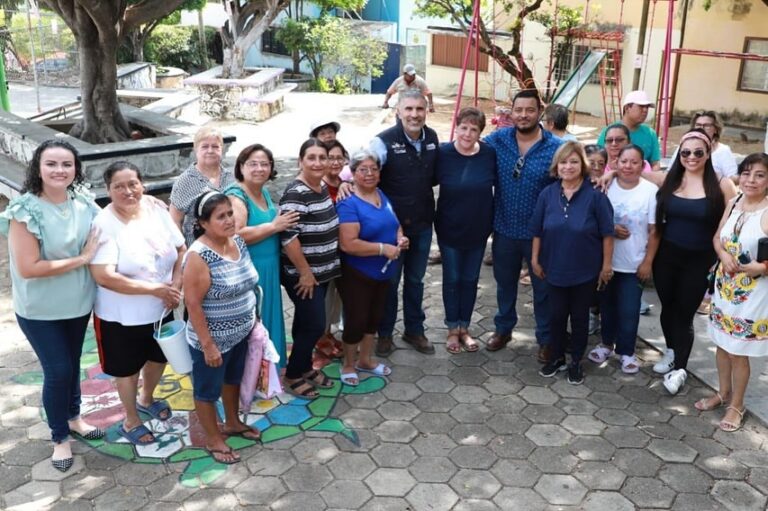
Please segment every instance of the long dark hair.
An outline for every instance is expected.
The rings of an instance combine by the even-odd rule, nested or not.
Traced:
[[[703,178],[703,184],[707,201],[707,209],[710,227],[716,230],[725,208],[725,199],[711,160],[711,141],[703,129],[694,129],[688,131],[681,142],[685,141],[688,134],[695,133],[701,134],[710,143],[706,144],[709,155],[705,163]],[[681,159],[679,150],[668,172],[665,180],[657,193],[656,224],[656,230],[662,235],[665,227],[665,213],[668,207],[670,198],[681,185],[685,172]],[[698,140],[703,140],[700,136],[694,136]]]
[[[64,140],[56,139],[50,139],[41,143],[35,150],[26,171],[25,180],[22,188],[21,193],[31,193],[39,196],[43,190],[43,184],[40,171],[41,158],[44,151],[51,148],[62,148],[72,153],[74,158],[75,168],[75,174],[73,182],[69,185],[68,189],[73,190],[75,186],[84,182],[84,175],[82,171],[82,163],[77,149],[70,143]]]
[[[112,180],[112,179],[117,172],[124,170],[129,170],[135,173],[138,180],[143,183],[143,178],[140,169],[134,164],[127,161],[117,161],[110,164],[105,170],[103,174],[103,179],[108,189]]]
[[[206,190],[195,200],[193,214],[194,212],[195,222],[193,226],[193,236],[196,239],[205,234],[205,229],[201,226],[200,221],[209,221],[213,212],[217,206],[226,202],[229,202],[229,198],[222,193],[209,190]],[[201,209],[200,204],[205,198],[206,200]],[[206,198],[209,193],[214,193],[210,197]]]

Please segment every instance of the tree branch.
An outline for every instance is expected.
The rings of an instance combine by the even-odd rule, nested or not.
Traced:
[[[140,26],[164,17],[177,9],[183,4],[185,0],[143,0],[138,3],[133,4],[127,7],[123,16],[123,21],[122,32],[127,32]]]

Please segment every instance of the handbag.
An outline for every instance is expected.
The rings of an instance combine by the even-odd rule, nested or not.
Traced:
[[[763,237],[758,240],[758,247],[756,261],[759,262],[763,262],[768,261],[768,237]]]

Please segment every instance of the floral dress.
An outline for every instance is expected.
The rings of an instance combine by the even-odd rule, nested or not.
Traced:
[[[723,266],[718,264],[715,276],[715,288],[710,316],[709,329],[709,336],[715,344],[731,354],[745,356],[768,356],[768,276],[751,277],[743,272],[730,274],[723,271]],[[763,208],[754,212],[733,211],[720,232],[721,241],[726,251],[737,258],[741,255],[746,255],[752,260],[756,259],[759,239],[768,236],[762,229],[761,224],[762,215],[768,208]]]

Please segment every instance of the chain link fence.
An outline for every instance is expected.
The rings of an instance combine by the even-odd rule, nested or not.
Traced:
[[[74,36],[63,20],[53,13],[48,11],[0,10],[0,37],[2,41],[6,66],[6,76],[8,80],[33,82],[36,74],[38,83],[44,85],[77,85],[79,81],[79,64],[77,46]]]

